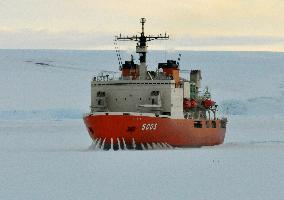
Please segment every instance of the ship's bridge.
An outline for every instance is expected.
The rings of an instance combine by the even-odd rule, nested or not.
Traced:
[[[176,83],[175,80],[168,79],[160,80],[156,79],[150,80],[123,80],[125,79],[117,80],[105,80],[106,81],[94,80],[92,82],[92,95],[91,108],[92,112],[133,112],[154,113],[157,115],[166,115],[175,116],[183,112],[183,87],[176,87]]]

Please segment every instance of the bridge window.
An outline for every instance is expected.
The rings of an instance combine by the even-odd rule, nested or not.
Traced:
[[[98,100],[98,105],[103,105],[103,103],[101,99]]]
[[[206,121],[206,128],[210,128],[210,122],[208,121]]]
[[[104,97],[105,96],[105,92],[99,91],[97,93],[97,97]]]
[[[212,121],[212,128],[216,128],[216,121]]]
[[[202,128],[202,124],[201,121],[194,121],[194,128]]]
[[[226,128],[226,121],[221,121],[221,126],[220,124],[221,128]]]
[[[158,91],[152,91],[151,94],[151,96],[157,96],[161,93]]]

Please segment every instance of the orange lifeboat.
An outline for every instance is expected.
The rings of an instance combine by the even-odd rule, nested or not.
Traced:
[[[195,99],[193,99],[189,100],[188,98],[184,98],[183,105],[184,109],[191,109],[197,107],[197,103]]]
[[[209,99],[206,99],[202,101],[202,105],[207,109],[208,109],[216,104],[215,103],[213,100]]]

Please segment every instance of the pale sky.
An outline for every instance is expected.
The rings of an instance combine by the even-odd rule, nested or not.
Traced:
[[[153,45],[149,44],[150,49],[162,49],[215,50],[275,51],[284,51],[284,0],[278,0],[154,0],[106,0],[102,1],[96,0],[0,0],[0,48],[57,49],[113,49],[113,39],[116,34],[123,33],[131,35],[139,33],[140,29],[139,19],[144,16],[147,20],[145,30],[147,34],[169,33],[172,39],[167,42],[154,42]]]

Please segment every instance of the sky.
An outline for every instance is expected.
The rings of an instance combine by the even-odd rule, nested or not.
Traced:
[[[284,0],[180,0],[176,1],[170,0],[103,0],[0,0],[0,49],[114,49],[113,40],[115,35],[121,33],[127,35],[139,34],[141,30],[139,21],[142,16],[146,18],[145,30],[147,34],[157,34],[167,32],[170,36],[170,41],[157,41],[148,46],[153,49],[205,50],[254,51],[277,51],[284,52]],[[135,44],[120,43],[122,48],[132,48]]]

